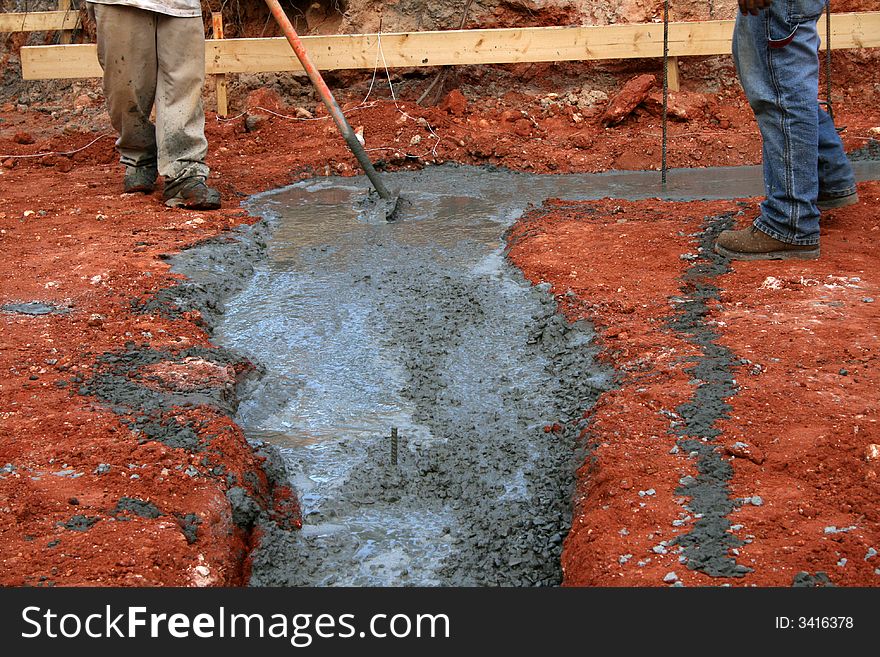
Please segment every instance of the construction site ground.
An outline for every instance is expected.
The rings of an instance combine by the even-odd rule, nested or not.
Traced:
[[[712,257],[710,236],[723,223],[745,225],[756,215],[758,198],[689,202],[553,199],[527,213],[510,232],[509,258],[534,283],[548,282],[563,314],[595,324],[603,360],[617,371],[617,385],[587,411],[589,455],[579,469],[574,519],[562,553],[565,585],[611,586],[833,584],[852,587],[880,585],[880,516],[878,510],[880,451],[880,254],[880,181],[859,184],[860,204],[822,215],[822,257],[817,261],[727,263]],[[313,177],[357,174],[356,163],[330,122],[302,89],[287,96],[277,85],[237,97],[232,117],[207,112],[208,161],[225,207],[213,213],[164,208],[160,190],[149,196],[122,194],[122,172],[98,87],[86,85],[73,98],[10,100],[0,111],[0,467],[0,585],[240,585],[249,581],[249,556],[262,538],[251,521],[261,512],[293,531],[300,523],[295,496],[268,457],[249,445],[228,411],[236,383],[251,374],[249,363],[214,346],[198,312],[156,313],[150,300],[181,281],[166,262],[170,255],[256,219],[239,206],[249,195]],[[396,79],[397,102],[381,79],[364,103],[371,81],[361,73],[335,79],[351,123],[363,129],[367,149],[386,171],[454,162],[548,174],[660,168],[659,63],[654,61],[605,64],[538,64],[462,70],[452,75],[439,104],[422,107],[414,102],[430,78]],[[758,164],[761,139],[728,57],[683,62],[684,89],[670,96],[669,167],[710,167]],[[855,53],[836,60],[834,108],[847,151],[878,159],[880,72],[875,61]],[[682,567],[674,538],[694,533],[702,515],[686,508],[706,463],[723,472],[714,479],[729,507],[713,512],[733,525],[714,538],[728,560],[700,571]],[[101,384],[135,387],[156,413],[148,418],[101,402]],[[606,106],[627,83],[646,74],[655,77],[629,86],[642,94],[634,111],[614,125],[602,124]],[[688,444],[700,415],[687,409],[711,403],[711,440]],[[721,391],[709,402],[695,394],[710,378],[700,367],[715,356]]]

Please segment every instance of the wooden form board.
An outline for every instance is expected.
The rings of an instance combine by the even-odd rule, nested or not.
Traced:
[[[557,27],[400,33],[381,34],[382,50],[388,67],[409,67],[662,57],[663,27],[661,23],[574,27]],[[285,38],[210,40],[206,42],[206,74],[298,71],[302,69]],[[23,79],[101,77],[94,44],[39,46],[21,48]],[[372,69],[376,66],[378,35],[369,34],[302,37],[304,44],[316,66],[321,70]],[[726,54],[730,52],[734,21],[672,22],[669,27],[669,53],[671,57]],[[880,12],[834,14],[832,20],[832,49],[880,47]],[[819,25],[820,34],[825,35],[824,16]]]
[[[0,33],[12,32],[56,31],[77,29],[81,27],[79,14],[78,10],[64,11],[29,12],[21,13],[0,13]]]

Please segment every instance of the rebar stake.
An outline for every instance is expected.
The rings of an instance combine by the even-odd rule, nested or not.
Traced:
[[[390,439],[391,439],[391,463],[395,468],[398,464],[398,431],[397,427],[392,427]]]
[[[828,0],[825,10],[826,18],[826,40],[825,44],[826,54],[825,68],[826,80],[826,100],[827,112],[830,118],[834,121],[834,112],[832,98],[832,84],[831,75],[832,57],[831,38],[832,34],[831,27],[831,13],[830,0]]]
[[[669,24],[669,0],[664,0],[663,23],[663,78],[662,101],[662,134],[661,157],[661,183],[665,192],[667,181],[667,155],[668,91],[668,50],[669,38],[668,34]]]

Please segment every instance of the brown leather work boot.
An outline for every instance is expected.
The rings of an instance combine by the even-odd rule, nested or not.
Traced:
[[[716,240],[714,252],[732,259],[747,260],[817,259],[820,255],[820,245],[803,245],[791,244],[777,240],[764,233],[753,226],[745,229],[723,231]]]

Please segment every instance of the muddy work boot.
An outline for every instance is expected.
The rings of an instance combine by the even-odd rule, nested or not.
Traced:
[[[817,259],[820,254],[820,245],[800,245],[783,242],[773,238],[753,226],[739,230],[725,230],[718,236],[714,249],[716,253],[732,259],[743,260],[774,260],[797,259]]]
[[[218,191],[207,186],[203,178],[199,177],[192,177],[175,184],[166,187],[163,194],[166,206],[200,210],[213,210],[221,207],[221,199]]]
[[[125,172],[123,184],[124,188],[124,193],[140,193],[149,194],[153,192],[158,175],[157,168],[152,164],[147,166],[127,166]]]
[[[844,207],[856,204],[859,200],[858,192],[852,192],[852,193],[837,197],[820,195],[816,203],[817,207],[822,211],[827,211]]]

